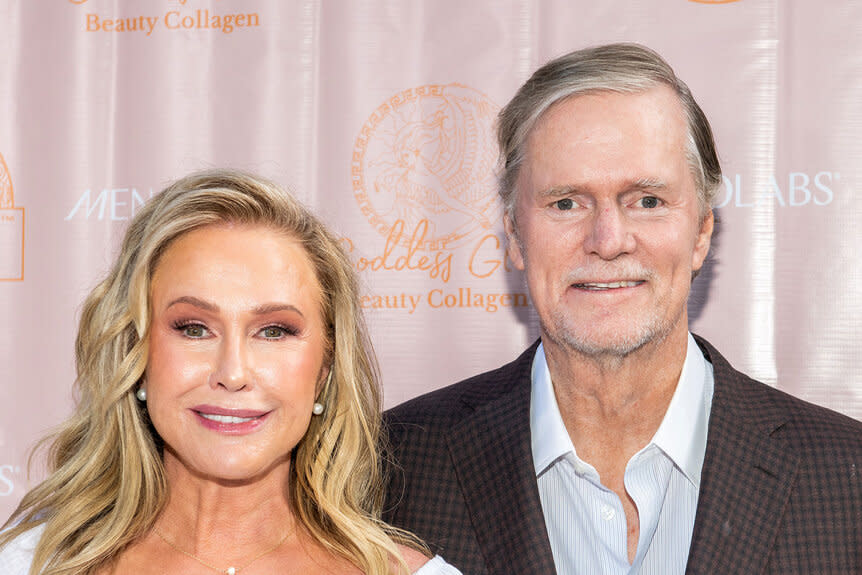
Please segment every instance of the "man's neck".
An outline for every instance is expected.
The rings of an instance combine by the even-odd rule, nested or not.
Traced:
[[[542,338],[556,398],[563,421],[579,456],[597,467],[608,467],[607,471],[615,474],[624,469],[627,461],[650,440],[660,425],[675,390],[686,356],[688,333],[684,330],[677,330],[660,341],[648,343],[625,357],[589,357]]]

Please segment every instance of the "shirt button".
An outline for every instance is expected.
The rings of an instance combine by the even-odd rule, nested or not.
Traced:
[[[615,509],[607,505],[603,505],[601,509],[601,514],[603,518],[607,521],[613,520],[616,514]]]

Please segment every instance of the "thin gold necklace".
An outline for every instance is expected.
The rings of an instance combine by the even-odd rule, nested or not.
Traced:
[[[239,567],[230,566],[225,569],[220,568],[206,562],[195,555],[180,548],[165,537],[159,530],[154,528],[155,533],[168,545],[175,550],[188,557],[198,562],[208,568],[220,573],[227,575],[236,575],[256,561],[279,548],[288,538],[292,534],[294,530],[290,529],[280,541],[270,548],[267,549]]]

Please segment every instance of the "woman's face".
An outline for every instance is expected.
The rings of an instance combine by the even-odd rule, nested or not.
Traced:
[[[324,367],[324,332],[320,303],[321,289],[305,250],[294,240],[267,227],[224,224],[199,228],[176,239],[162,256],[155,269],[151,285],[151,326],[148,363],[146,373],[147,407],[154,426],[166,444],[164,461],[169,472],[177,466],[201,477],[226,480],[251,480],[280,467],[287,471],[290,453],[308,429],[317,389],[327,373]]]

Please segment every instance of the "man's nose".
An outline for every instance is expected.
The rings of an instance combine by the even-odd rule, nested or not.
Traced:
[[[215,387],[221,387],[230,391],[239,391],[249,386],[249,353],[241,338],[236,336],[226,337],[220,342],[216,366],[211,376],[210,386]]]
[[[605,260],[612,260],[618,256],[633,252],[635,245],[634,237],[628,222],[620,207],[615,205],[597,207],[589,223],[590,227],[584,242],[584,248],[587,253],[594,254]]]

